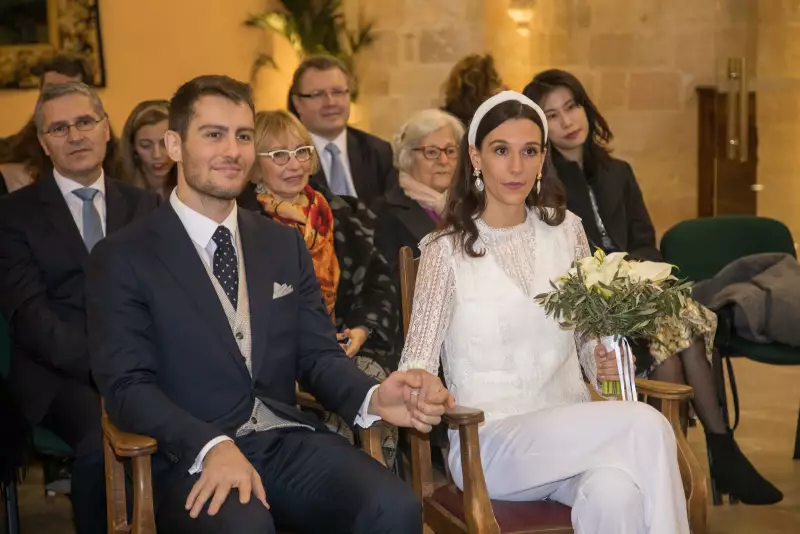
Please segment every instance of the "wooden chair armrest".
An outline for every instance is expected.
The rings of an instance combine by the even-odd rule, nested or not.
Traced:
[[[101,421],[104,435],[108,440],[117,456],[124,457],[133,458],[153,455],[157,450],[157,442],[154,438],[121,431],[112,423],[106,414],[104,414]]]
[[[681,401],[693,398],[693,391],[691,386],[646,379],[641,379],[637,378],[636,383],[637,391],[651,397],[666,400],[676,400]]]
[[[476,425],[485,421],[483,410],[460,406],[456,406],[453,408],[447,410],[443,417],[444,421],[451,425],[461,426],[468,425]]]
[[[358,429],[360,437],[361,445],[362,450],[384,466],[388,468],[383,449],[383,440],[382,431],[384,427],[377,423],[366,429],[362,428]]]
[[[500,534],[500,528],[495,518],[484,475],[480,453],[478,427],[485,419],[483,411],[467,407],[458,406],[446,412],[445,419],[448,423],[457,425],[459,432],[464,491],[463,492],[463,502],[466,524],[470,533],[489,534]]]

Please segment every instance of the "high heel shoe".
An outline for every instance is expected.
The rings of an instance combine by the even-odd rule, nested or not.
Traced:
[[[735,441],[732,432],[729,430],[722,434],[705,433],[709,454],[711,475],[719,492],[729,494],[746,504],[757,505],[766,505],[778,503],[783,499],[783,494],[759,473],[741,451]]]

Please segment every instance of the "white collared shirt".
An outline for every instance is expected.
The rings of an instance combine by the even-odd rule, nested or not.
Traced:
[[[177,187],[170,194],[170,203],[190,237],[200,257],[208,267],[212,267],[214,254],[217,246],[212,237],[220,224],[190,208],[177,197]],[[231,212],[221,224],[231,231],[232,243],[236,243],[238,228],[238,207],[234,202]]]
[[[83,185],[71,179],[67,178],[54,169],[53,173],[56,183],[62,194],[66,202],[67,206],[83,239],[84,228],[83,221],[83,200],[73,193],[73,191],[83,188]],[[106,236],[106,216],[107,212],[105,196],[106,197],[104,174],[102,168],[97,181],[87,187],[98,190],[100,192],[94,196],[93,201],[94,206],[100,216],[103,233]]]
[[[201,259],[210,267],[217,247],[212,237],[219,224],[189,207],[178,198],[176,187],[170,195],[170,203],[190,237]],[[380,416],[369,415],[368,410],[373,393],[378,388],[377,384],[369,390],[356,417],[355,424],[364,428],[368,427],[380,420]],[[204,458],[213,447],[222,442],[232,440],[227,435],[220,435],[210,441],[202,448],[189,470],[190,475],[202,472]],[[229,229],[235,242],[238,230],[238,208],[235,202],[231,212],[221,224]]]
[[[330,187],[330,181],[332,162],[332,158],[331,153],[325,149],[331,142],[339,148],[340,156],[344,170],[348,188],[352,197],[358,197],[354,184],[348,155],[347,136],[347,130],[346,128],[332,141],[328,140],[313,133],[310,134],[314,143],[323,170],[329,187]]]

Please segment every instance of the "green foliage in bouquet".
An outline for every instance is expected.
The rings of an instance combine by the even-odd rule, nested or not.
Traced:
[[[671,275],[672,266],[664,263],[625,261],[625,253],[605,254],[599,249],[594,256],[577,260],[567,274],[552,282],[553,291],[535,296],[535,300],[544,307],[546,314],[555,318],[563,328],[570,329],[598,339],[611,335],[632,338],[644,338],[655,342],[659,318],[679,316],[691,291],[691,283],[681,281]]]

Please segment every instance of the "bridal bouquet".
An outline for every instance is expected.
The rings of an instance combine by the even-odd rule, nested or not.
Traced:
[[[602,388],[603,395],[621,395],[623,400],[636,400],[635,373],[631,351],[627,342],[627,338],[644,338],[656,343],[657,319],[665,317],[678,317],[691,290],[689,282],[681,282],[671,274],[672,266],[666,263],[626,260],[627,253],[614,253],[607,255],[599,248],[594,255],[576,261],[566,274],[551,282],[554,291],[537,295],[534,299],[544,308],[547,315],[555,318],[563,328],[575,330],[585,336],[598,338],[608,351],[615,350],[620,381],[603,381]]]

